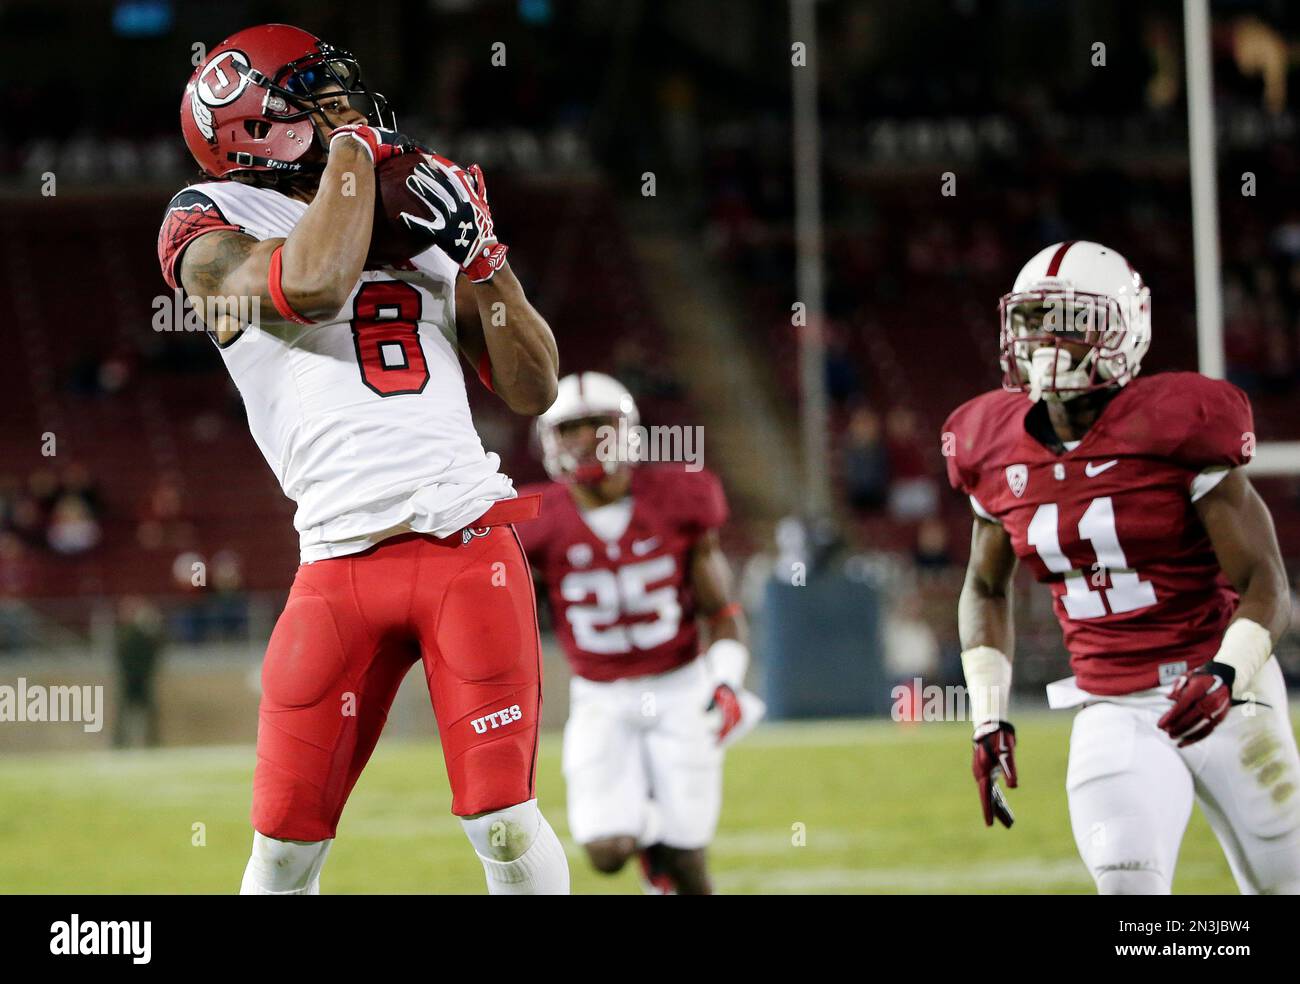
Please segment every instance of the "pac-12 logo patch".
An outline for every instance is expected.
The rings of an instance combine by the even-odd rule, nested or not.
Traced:
[[[1028,471],[1026,465],[1022,464],[1009,465],[1005,470],[1006,478],[1010,489],[1014,496],[1018,498],[1022,496],[1027,485]]]

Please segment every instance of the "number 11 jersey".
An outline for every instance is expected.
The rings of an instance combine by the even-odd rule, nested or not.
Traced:
[[[499,456],[485,451],[473,425],[458,351],[455,315],[456,263],[435,247],[411,259],[408,269],[366,269],[340,312],[318,324],[250,328],[220,347],[221,355],[243,399],[252,435],[288,497],[297,503],[295,518],[303,563],[361,552],[390,536],[408,531],[446,537],[469,525],[498,500],[516,495],[510,479],[499,471]],[[158,255],[165,281],[177,288],[181,253],[197,237],[217,229],[233,229],[258,240],[287,237],[306,211],[307,204],[270,189],[221,180],[193,185],[179,192],[168,205],[158,239]]]
[[[1058,455],[1027,430],[1030,413],[1045,415],[1046,407],[1033,405],[1024,395],[998,391],[985,393],[956,409],[944,425],[943,439],[949,483],[969,496],[974,512],[1005,527],[1016,554],[1041,582],[1048,583],[1078,686],[1097,695],[1123,694],[1167,683],[1180,671],[1193,669],[1212,659],[1239,601],[1218,563],[1194,503],[1253,451],[1253,421],[1247,397],[1235,386],[1194,373],[1165,373],[1137,378],[1116,393],[1076,447]]]

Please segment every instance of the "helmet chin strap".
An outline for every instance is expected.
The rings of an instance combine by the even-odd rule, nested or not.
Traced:
[[[1088,372],[1082,365],[1071,370],[1072,358],[1067,350],[1058,347],[1037,349],[1031,355],[1028,375],[1030,386],[1028,395],[1031,402],[1037,402],[1042,399],[1052,402],[1066,402],[1080,395],[1091,381]],[[1095,350],[1086,355],[1084,362],[1095,354]],[[1058,389],[1063,384],[1069,388],[1064,390]],[[1048,384],[1052,385],[1051,389],[1043,388]]]

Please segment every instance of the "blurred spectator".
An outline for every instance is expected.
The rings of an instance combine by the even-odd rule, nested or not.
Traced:
[[[92,514],[98,517],[102,514],[103,503],[97,480],[92,475],[88,468],[79,463],[71,463],[64,468],[60,477],[62,490],[65,496],[75,496],[81,500]]]
[[[190,528],[183,518],[183,503],[181,482],[178,476],[169,473],[159,476],[140,510],[137,531],[138,542],[146,549],[156,549],[166,546],[183,546],[187,542]]]
[[[95,479],[83,465],[71,464],[58,473],[45,466],[30,473],[25,487],[13,477],[0,478],[0,530],[13,534],[18,542],[36,548],[46,548],[63,555],[76,555],[89,551],[99,544],[102,534],[99,516],[102,502]]]
[[[30,589],[32,580],[32,568],[27,546],[19,535],[13,532],[0,531],[0,598],[12,598],[21,597]]]
[[[936,675],[940,668],[940,644],[933,630],[924,617],[921,594],[910,589],[897,598],[885,617],[882,631],[883,663],[887,675],[894,685],[907,688],[913,703],[903,711],[902,720],[913,720],[916,716],[917,682]]]
[[[221,550],[212,558],[211,583],[212,592],[208,607],[208,627],[210,635],[225,640],[239,640],[247,637],[249,616],[247,595],[243,589],[242,565],[238,554],[231,550]]]
[[[48,526],[47,539],[49,546],[58,553],[68,556],[83,553],[98,545],[101,537],[100,527],[86,501],[78,495],[68,493],[61,496],[53,508]]]
[[[930,518],[921,522],[917,531],[917,537],[913,557],[918,568],[923,571],[943,571],[952,565],[952,559],[949,550],[949,540],[947,528],[943,522],[936,518]]]
[[[160,744],[159,713],[155,690],[155,683],[164,641],[161,615],[153,605],[141,598],[124,597],[119,604],[114,650],[119,674],[119,702],[114,731],[114,746],[119,748],[140,745],[151,747]]]
[[[844,480],[850,505],[859,512],[872,512],[884,508],[889,496],[890,468],[888,451],[882,438],[882,429],[879,415],[867,407],[858,407],[851,413],[842,452]]]
[[[834,405],[842,405],[861,396],[863,392],[862,383],[856,361],[849,347],[842,330],[828,322],[826,335],[825,368],[827,395]]]
[[[904,522],[920,520],[935,515],[938,505],[938,487],[928,469],[915,414],[909,409],[897,407],[890,410],[886,417],[886,441],[892,472],[889,500],[890,514],[896,521]]]

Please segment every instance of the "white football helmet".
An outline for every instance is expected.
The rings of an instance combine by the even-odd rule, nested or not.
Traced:
[[[557,397],[549,409],[538,418],[537,431],[547,473],[556,481],[594,482],[637,460],[639,413],[631,393],[611,376],[596,372],[583,372],[566,376],[559,381]],[[616,420],[619,432],[618,453],[581,460],[566,447],[559,434],[559,427],[566,422],[592,417],[608,417]]]
[[[1137,375],[1151,339],[1151,296],[1140,275],[1121,254],[1101,244],[1085,241],[1066,241],[1049,246],[1037,253],[1021,270],[1011,292],[999,299],[1000,353],[1004,389],[1014,392],[1028,392],[1029,398],[1064,401],[1093,390],[1124,386]],[[1082,356],[1063,347],[1063,343],[1089,348]]]

